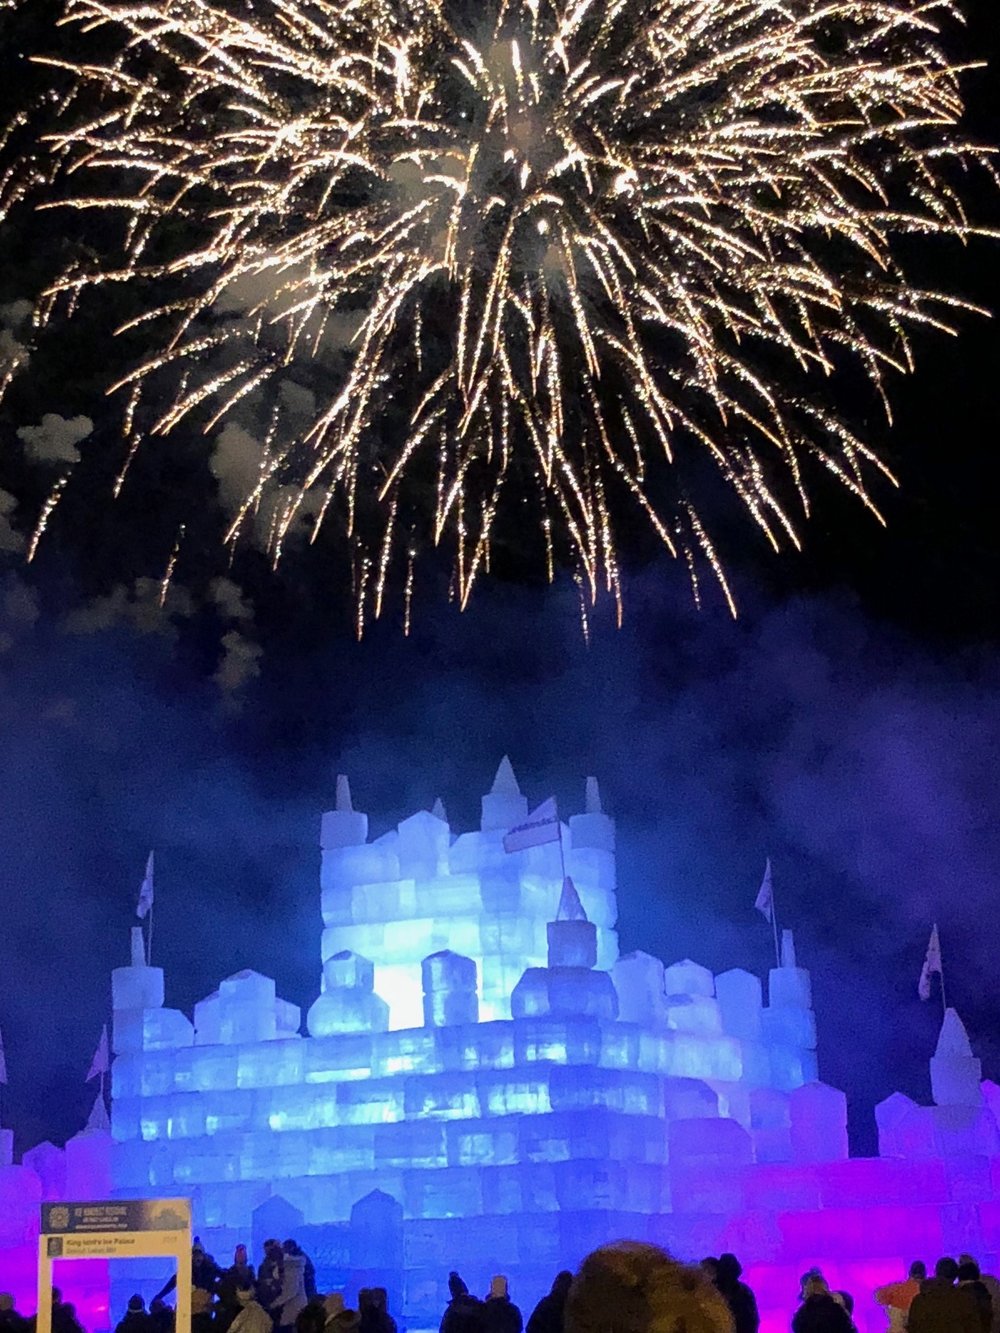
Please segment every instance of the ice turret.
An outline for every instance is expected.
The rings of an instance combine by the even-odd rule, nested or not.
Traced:
[[[342,774],[337,776],[335,810],[323,813],[321,825],[321,845],[324,851],[363,845],[367,841],[368,829],[368,815],[354,810],[348,778]]]
[[[556,920],[547,924],[548,962],[550,968],[563,966],[593,968],[597,960],[597,929],[588,919],[572,880],[567,876],[563,882]]]
[[[964,1106],[977,1107],[981,1105],[982,1097],[980,1085],[982,1076],[981,1062],[974,1057],[966,1030],[955,1009],[949,1007],[945,1013],[935,1053],[930,1062],[931,1085],[934,1102],[939,1106]]]
[[[113,1048],[115,1054],[143,1049],[145,1016],[152,1011],[162,1010],[164,1001],[164,969],[147,966],[142,927],[132,927],[130,938],[130,965],[112,970]]]
[[[446,809],[441,797],[436,797],[431,809],[431,814],[436,818],[447,824],[448,820]]]
[[[593,970],[597,959],[597,937],[595,927],[589,922],[572,880],[566,876],[563,882],[556,920],[547,924],[548,946],[548,968],[527,968],[511,994],[511,1014],[515,1019],[549,1014],[562,1016],[581,1015],[613,1019],[618,1017],[618,996],[611,978],[606,972]]]
[[[522,795],[509,758],[506,754],[501,761],[496,773],[491,791],[482,797],[482,810],[481,831],[504,831],[522,822],[527,818],[528,808],[526,798]]]

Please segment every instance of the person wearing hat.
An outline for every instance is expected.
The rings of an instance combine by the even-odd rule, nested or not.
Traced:
[[[440,1327],[440,1333],[483,1333],[483,1303],[469,1293],[467,1285],[456,1271],[449,1273],[448,1284],[450,1299],[443,1315]]]
[[[128,1301],[126,1313],[116,1326],[115,1333],[153,1333],[152,1322],[149,1315],[146,1311],[143,1297],[139,1294],[134,1294]]]

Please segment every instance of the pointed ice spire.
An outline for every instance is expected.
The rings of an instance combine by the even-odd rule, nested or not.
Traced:
[[[142,927],[131,927],[130,934],[130,959],[132,967],[145,967],[147,963],[145,944]]]
[[[103,1094],[99,1093],[90,1112],[84,1132],[89,1133],[110,1133],[111,1126],[103,1096]]]
[[[499,765],[490,792],[482,797],[481,831],[486,832],[507,831],[527,819],[527,802],[520,789],[508,756],[504,755]]]
[[[585,793],[585,813],[589,815],[603,814],[603,809],[598,780],[595,776],[588,776],[586,780]]]
[[[594,968],[597,960],[597,928],[589,922],[572,879],[567,876],[563,880],[562,889],[555,920],[547,923],[548,967]]]
[[[490,793],[492,795],[521,796],[520,788],[508,756],[504,755],[498,767]]]
[[[348,776],[338,773],[336,780],[336,793],[335,810],[344,813],[354,813],[352,801]]]
[[[935,1058],[971,1058],[973,1053],[967,1032],[962,1021],[954,1008],[948,1008],[945,1013],[935,1052]]]
[[[437,796],[431,809],[431,814],[446,824],[448,821],[446,809],[441,798]]]
[[[780,962],[782,968],[797,968],[797,963],[793,932],[789,929],[783,929],[781,937],[781,947]]]
[[[930,1061],[931,1084],[933,1100],[937,1106],[956,1106],[977,1107],[982,1104],[981,1082],[982,1078],[981,1062],[974,1057],[966,1030],[956,1011],[949,1007],[945,1013],[935,1054]]]
[[[563,882],[556,918],[557,921],[587,921],[588,918],[572,879],[566,875]]]

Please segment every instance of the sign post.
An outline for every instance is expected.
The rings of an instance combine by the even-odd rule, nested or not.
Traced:
[[[52,1264],[57,1259],[116,1259],[162,1257],[174,1258],[177,1266],[176,1333],[190,1333],[192,1274],[190,1199],[174,1198],[169,1199],[52,1203],[42,1203],[39,1245],[37,1316],[37,1333],[51,1333]]]

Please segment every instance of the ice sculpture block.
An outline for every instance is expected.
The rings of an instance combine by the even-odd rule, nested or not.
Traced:
[[[324,813],[321,825],[321,846],[325,852],[359,846],[367,843],[368,829],[368,815],[354,811],[348,779],[343,775],[338,775],[336,785],[336,799],[335,810]]]
[[[977,1107],[983,1102],[980,1085],[982,1077],[981,1062],[973,1056],[968,1036],[960,1018],[952,1007],[945,1012],[935,1054],[930,1063],[932,1093],[934,1101],[938,1106],[956,1105]]]
[[[308,1029],[312,1037],[328,1037],[343,1033],[388,1030],[389,1007],[374,991],[374,968],[371,961],[350,951],[343,951],[326,960],[323,969],[323,991],[310,1008],[307,1017]]]
[[[423,1002],[424,1022],[427,1027],[440,1027],[478,1021],[477,969],[474,961],[448,950],[444,950],[426,957],[422,962]]]
[[[790,1140],[793,1160],[800,1162],[841,1161],[848,1156],[847,1117],[846,1097],[841,1091],[817,1082],[811,1082],[792,1090],[788,1099],[790,1115]]]
[[[762,990],[760,979],[743,969],[733,969],[715,977],[715,989],[720,1011],[723,1030],[729,1035],[753,1042],[759,1041],[761,1036]]]
[[[491,791],[482,797],[482,812],[481,831],[503,833],[526,820],[528,812],[528,802],[521,792],[509,758],[504,756],[498,768]]]

